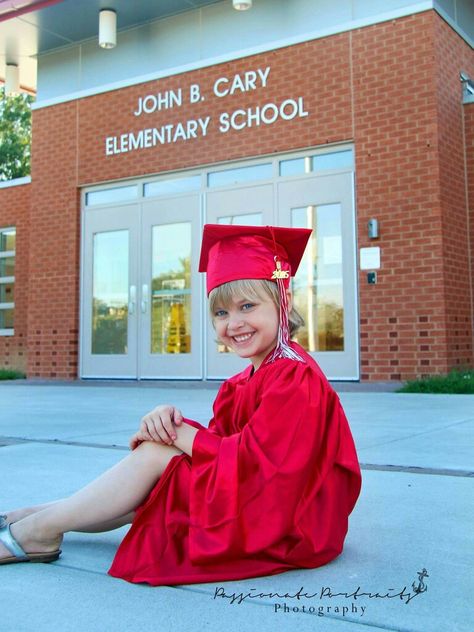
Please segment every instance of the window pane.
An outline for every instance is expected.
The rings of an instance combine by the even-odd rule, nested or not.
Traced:
[[[16,229],[6,229],[1,231],[0,232],[0,252],[11,251],[15,250],[16,236]]]
[[[144,195],[149,196],[166,195],[184,193],[186,192],[200,190],[201,184],[201,176],[195,176],[184,178],[180,178],[147,183],[144,186]]]
[[[351,149],[348,150],[318,155],[313,156],[313,170],[315,171],[353,167],[353,153]]]
[[[14,276],[14,271],[15,257],[0,257],[0,277]]]
[[[208,178],[208,186],[211,187],[231,185],[239,183],[272,178],[272,163],[266,163],[264,164],[256,165],[245,167],[237,168],[209,173]]]
[[[0,309],[0,329],[13,329],[14,325],[14,309]]]
[[[341,204],[318,205],[292,209],[292,226],[314,229],[293,283],[294,300],[296,308],[305,319],[305,326],[298,331],[296,339],[308,351],[344,351],[344,342],[342,260]]]
[[[191,353],[191,222],[152,226],[152,293],[151,336],[151,353],[162,354]]]
[[[128,259],[129,239],[127,230],[98,233],[94,235],[93,266],[93,295],[92,318],[92,354],[127,354],[129,265]]]
[[[311,159],[310,157],[301,158],[285,160],[280,161],[280,176],[287,176],[298,175],[311,172],[312,168]]]
[[[243,214],[239,215],[227,216],[218,217],[218,223],[221,224],[234,225],[251,226],[262,225],[262,213],[251,213],[249,214]]]
[[[14,302],[14,283],[0,283],[0,303],[7,303]]]
[[[351,148],[347,150],[333,152],[300,158],[285,160],[280,161],[280,176],[288,176],[299,175],[316,171],[347,168],[353,167],[353,152]]]
[[[137,198],[138,194],[138,189],[137,185],[133,185],[129,186],[124,186],[90,192],[86,194],[86,204],[87,206],[117,202],[122,202]]]

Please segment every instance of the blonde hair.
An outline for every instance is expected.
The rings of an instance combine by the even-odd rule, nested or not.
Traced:
[[[213,289],[209,295],[209,306],[211,317],[213,320],[216,308],[221,307],[225,308],[234,301],[246,299],[251,302],[261,300],[265,298],[269,298],[273,301],[278,311],[280,304],[277,284],[265,279],[241,279],[234,281],[225,283]],[[297,330],[304,325],[304,320],[293,306],[289,314],[289,319],[290,337],[296,334]]]

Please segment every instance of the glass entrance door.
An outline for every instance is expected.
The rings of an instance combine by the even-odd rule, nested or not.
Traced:
[[[85,377],[110,377],[135,378],[137,374],[137,348],[138,314],[137,303],[138,249],[139,205],[128,205],[117,208],[100,210],[86,210],[84,216],[84,238],[82,290],[82,322],[81,375]]]
[[[248,363],[217,341],[208,313],[204,279],[197,273],[203,223],[308,227],[314,230],[293,285],[295,303],[307,323],[296,338],[318,361],[329,378],[353,380],[359,378],[355,217],[353,182],[354,176],[353,148],[345,145],[259,159],[244,164],[220,165],[205,170],[147,177],[135,182],[102,185],[84,191],[81,285],[81,376],[105,378],[223,379],[242,370]]]
[[[140,294],[140,336],[139,353],[141,378],[202,378],[202,327],[200,301],[201,282],[198,271],[199,244],[195,238],[200,232],[199,194],[147,202],[143,204]]]
[[[81,356],[81,376],[107,378],[202,378],[202,322],[200,302],[201,284],[198,273],[199,244],[193,236],[200,234],[199,194],[194,194],[110,208],[86,209],[84,213]]]
[[[210,192],[207,196],[207,204],[206,223],[215,223],[243,225],[263,225],[272,224],[273,212],[273,185],[256,185],[238,189]],[[207,378],[224,378],[243,370],[248,364],[248,360],[241,359],[227,347],[217,341],[210,319],[207,313]]]
[[[312,353],[324,372],[333,379],[358,379],[358,352],[355,251],[355,221],[353,207],[353,180],[351,172],[333,175],[315,176],[292,182],[280,183],[278,187],[279,212],[279,224],[303,228],[311,228],[313,232],[293,284],[294,304],[305,320],[305,327],[298,332],[296,339],[307,350]]]

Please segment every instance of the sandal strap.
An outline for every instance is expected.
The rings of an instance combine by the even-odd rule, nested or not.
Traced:
[[[12,535],[10,529],[10,525],[8,524],[0,527],[0,541],[17,559],[22,560],[29,560],[28,556]]]

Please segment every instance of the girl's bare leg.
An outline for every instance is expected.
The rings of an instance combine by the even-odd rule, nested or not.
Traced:
[[[61,543],[63,534],[68,531],[91,530],[104,523],[116,522],[129,514],[144,500],[166,468],[171,459],[183,453],[175,447],[147,441],[139,446],[125,458],[92,482],[68,498],[51,504],[45,508],[22,519],[11,525],[11,532],[26,552],[46,552],[55,550]],[[0,558],[11,556],[8,551],[0,544]]]
[[[133,511],[116,519],[95,524],[76,530],[80,532],[92,533],[109,531],[131,523],[133,520],[135,513]],[[28,516],[43,510],[57,503],[62,502],[66,499],[64,499],[11,511],[6,514],[6,519],[7,523],[11,524],[20,520]]]
[[[133,520],[135,515],[134,510],[125,515],[114,519],[88,525],[76,530],[76,531],[84,533],[97,533],[109,531],[119,528],[127,524],[131,524]]]
[[[18,521],[32,514],[42,510],[60,501],[54,501],[38,505],[23,507],[15,510],[9,511],[5,514],[1,514],[6,516],[6,521],[10,524]]]

